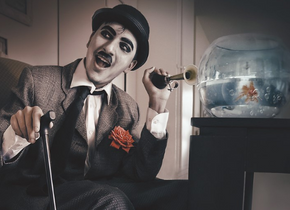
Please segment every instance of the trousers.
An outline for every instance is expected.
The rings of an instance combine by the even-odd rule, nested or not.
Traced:
[[[55,193],[57,210],[110,210],[129,210],[133,209],[140,210],[174,210],[179,209],[186,210],[188,207],[188,180],[161,180],[157,179],[152,181],[142,182],[136,182],[131,180],[120,178],[106,178],[108,179],[96,180],[84,180],[67,182],[55,187]],[[48,196],[30,196],[26,194],[26,189],[21,185],[14,185],[5,191],[5,200],[2,200],[1,189],[0,192],[0,210],[16,210],[20,209],[41,210],[49,209],[49,200]],[[12,196],[16,190],[20,190],[24,195],[17,198]]]

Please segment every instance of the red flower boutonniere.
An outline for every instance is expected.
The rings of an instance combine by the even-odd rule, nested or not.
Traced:
[[[111,146],[117,149],[121,148],[128,153],[132,146],[133,147],[134,147],[133,144],[134,141],[128,130],[127,131],[122,128],[123,127],[117,126],[110,132],[109,139],[113,139],[112,140],[110,147]]]

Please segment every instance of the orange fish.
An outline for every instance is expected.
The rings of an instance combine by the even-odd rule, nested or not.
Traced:
[[[246,85],[245,84],[242,88],[242,90],[240,94],[237,98],[236,101],[240,99],[245,96],[246,96],[245,102],[248,103],[246,102],[253,101],[258,102],[258,98],[259,100],[260,98],[258,94],[257,90],[254,86],[253,81],[251,81],[249,87]]]

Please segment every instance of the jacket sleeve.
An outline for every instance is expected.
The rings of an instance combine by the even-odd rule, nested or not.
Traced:
[[[31,73],[29,69],[25,68],[20,76],[20,78],[18,84],[15,88],[12,88],[11,93],[6,105],[1,109],[0,114],[0,134],[1,138],[0,139],[1,161],[1,165],[2,167],[3,163],[4,160],[2,155],[3,155],[2,151],[3,137],[5,131],[6,131],[10,124],[10,120],[11,116],[17,112],[19,110],[23,109],[25,106],[32,105],[34,98],[34,94],[32,90],[33,85],[33,81]],[[26,96],[27,97],[22,97],[22,96]]]
[[[163,139],[158,139],[148,130],[145,124],[142,130],[140,137],[134,137],[137,138],[136,143],[127,156],[124,158],[122,172],[127,176],[135,180],[139,180],[143,181],[155,179],[161,167],[164,156],[167,143],[168,136],[167,131]],[[138,127],[138,120],[133,124],[132,133],[138,133],[135,131]]]

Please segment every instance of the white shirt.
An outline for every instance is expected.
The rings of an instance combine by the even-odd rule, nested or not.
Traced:
[[[88,95],[87,99],[85,100],[83,110],[86,116],[86,122],[88,145],[88,151],[86,160],[85,173],[90,167],[90,163],[89,158],[90,152],[94,149],[95,133],[95,129],[98,122],[100,110],[101,109],[102,99],[100,95]],[[3,138],[2,151],[4,164],[6,160],[7,162],[14,157],[24,148],[30,144],[27,140],[17,135],[16,136],[14,131],[10,125],[4,133]],[[146,128],[158,139],[162,139],[166,134],[166,128],[169,114],[168,111],[159,114],[155,111],[149,108],[148,107],[147,113]],[[79,64],[73,76],[73,79],[71,84],[71,88],[79,86],[87,86],[91,88],[91,92],[96,91],[94,84],[88,80],[84,64],[84,58]],[[107,104],[110,100],[111,94],[112,83],[110,83],[99,90],[105,90],[107,94]]]

